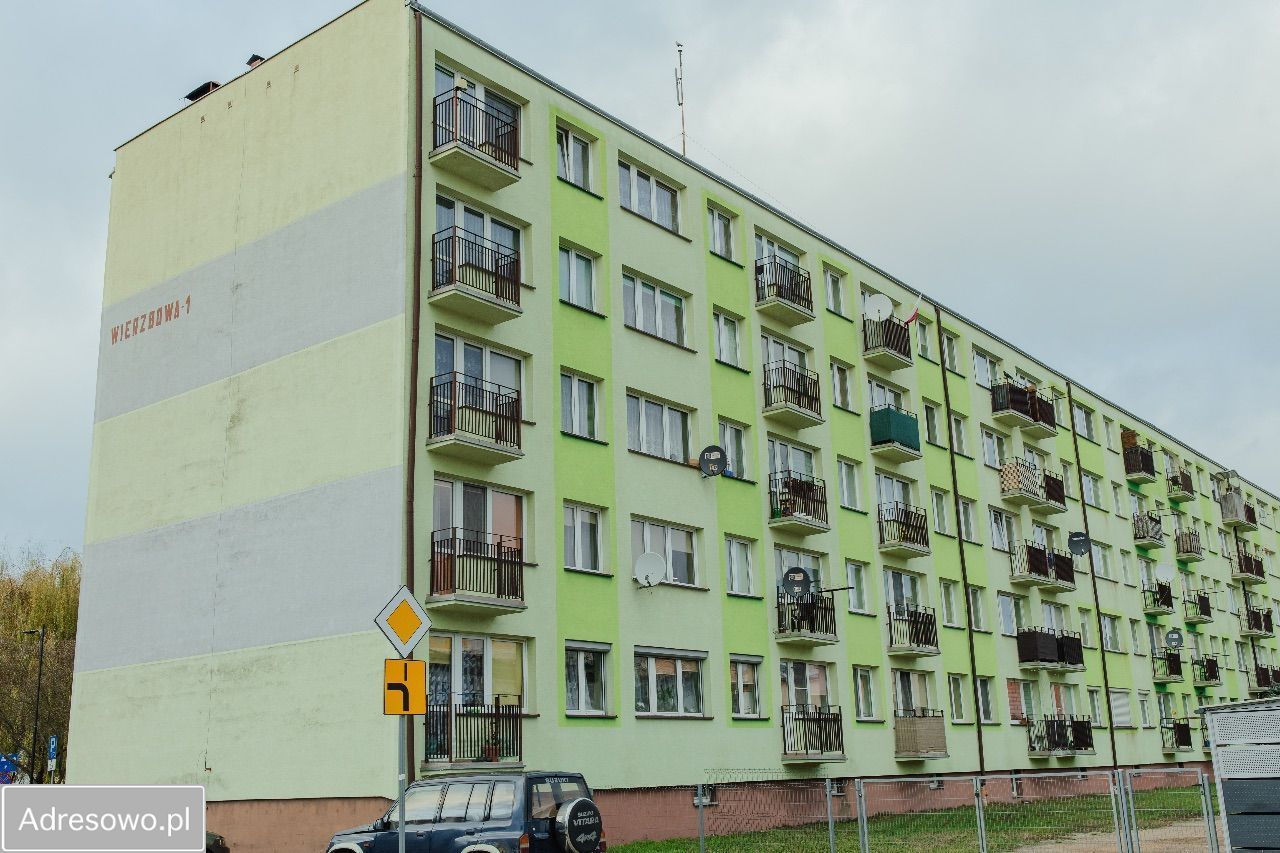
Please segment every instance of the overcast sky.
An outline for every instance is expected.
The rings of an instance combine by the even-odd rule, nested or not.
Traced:
[[[1273,491],[1280,489],[1280,380],[1276,375],[1280,295],[1280,2],[1063,2],[1059,0],[816,2],[646,0],[642,3],[428,0],[437,11],[609,111],[673,145],[679,138],[672,83],[675,40],[684,42],[690,154],[920,289]],[[181,106],[181,96],[201,81],[233,77],[251,52],[269,55],[344,10],[352,0],[223,0],[208,2],[0,3],[0,513],[0,549],[82,547],[110,172],[114,146]]]

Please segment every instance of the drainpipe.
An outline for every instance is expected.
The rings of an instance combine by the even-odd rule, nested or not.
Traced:
[[[985,773],[984,739],[981,719],[973,626],[963,532],[960,528],[960,498],[955,451],[952,445],[951,420],[952,413],[943,339],[942,316],[941,308],[935,305],[936,324],[938,343],[939,364],[941,373],[948,440],[948,458],[950,465],[957,544],[961,572],[962,592],[966,617],[966,633],[975,722],[975,729],[978,758],[978,773]]]
[[[1083,530],[1091,545],[1088,554],[1090,570],[1090,580],[1094,604],[1095,625],[1101,663],[1108,735],[1110,747],[1112,769],[1118,769],[1118,761],[1115,734],[1110,704],[1109,674],[1107,660],[1107,652],[1102,643],[1102,618],[1088,517],[1088,507],[1081,498],[1081,511],[1083,523]],[[1074,403],[1072,384],[1068,379],[1066,383],[1068,407],[1068,426],[1071,432],[1077,477],[1077,495],[1083,495],[1083,471],[1080,454],[1079,437],[1076,431],[1072,414]]]

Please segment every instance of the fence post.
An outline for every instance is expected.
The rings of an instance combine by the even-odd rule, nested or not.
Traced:
[[[983,790],[981,777],[974,776],[972,780],[975,806],[975,815],[978,837],[979,853],[987,853],[987,843],[985,821],[985,810],[983,804]]]
[[[1108,787],[1110,796],[1113,819],[1113,826],[1116,832],[1117,848],[1118,853],[1126,853],[1128,846],[1126,821],[1122,795],[1118,779],[1118,771],[1107,771]]]
[[[868,832],[864,785],[862,779],[856,779],[855,787],[860,853],[869,853],[869,836]]]
[[[1131,770],[1120,770],[1120,776],[1122,781],[1121,785],[1122,797],[1125,803],[1125,816],[1127,824],[1127,836],[1129,853],[1141,853],[1141,840],[1137,821],[1135,800],[1133,794]]]
[[[836,848],[835,823],[834,818],[833,793],[833,783],[829,777],[824,780],[826,810],[829,844],[830,853],[837,853]]]
[[[705,790],[703,784],[698,784],[696,790],[696,797],[698,828],[698,835],[699,853],[706,853],[705,820],[704,816]]]
[[[1210,853],[1219,853],[1219,843],[1217,837],[1217,830],[1213,799],[1210,789],[1210,785],[1207,775],[1201,770],[1197,768],[1202,801],[1202,812],[1205,819],[1208,844]]]

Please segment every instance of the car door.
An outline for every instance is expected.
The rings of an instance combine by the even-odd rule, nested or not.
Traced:
[[[430,853],[432,832],[440,805],[442,784],[424,784],[411,787],[406,794],[405,803],[406,853]],[[372,853],[398,853],[398,830],[399,810],[394,803],[386,816],[385,829],[375,836]]]
[[[445,788],[441,801],[439,816],[433,827],[430,853],[456,853],[475,842],[485,819],[492,781],[471,779],[448,782]]]

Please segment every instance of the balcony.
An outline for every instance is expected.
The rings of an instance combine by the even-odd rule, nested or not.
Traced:
[[[774,361],[765,365],[763,382],[764,400],[763,414],[776,422],[799,429],[820,424],[824,421],[821,412],[820,381],[817,373],[787,361]]]
[[[1189,529],[1175,531],[1175,560],[1185,562],[1198,562],[1204,559],[1203,548],[1198,531]]]
[[[845,760],[843,736],[842,714],[839,706],[789,705],[781,707],[783,740],[782,761],[786,763],[814,763],[840,761]]]
[[[900,760],[923,760],[943,758],[947,757],[945,722],[942,710],[933,709],[894,710],[894,721],[895,756]]]
[[[519,391],[460,373],[443,373],[432,378],[430,390],[430,419],[427,446],[430,451],[482,464],[493,465],[521,458],[521,397]]]
[[[869,420],[871,453],[878,458],[895,463],[900,463],[919,459],[922,455],[920,446],[918,420],[914,413],[892,405],[886,404],[874,407],[870,411]]]
[[[800,596],[791,596],[779,588],[776,603],[777,627],[776,640],[780,643],[808,646],[828,645],[838,642],[836,613],[833,593],[828,591],[811,592]]]
[[[762,313],[790,327],[814,320],[812,292],[810,276],[806,270],[781,257],[769,256],[755,260],[756,307]]]
[[[1178,683],[1182,682],[1184,678],[1182,661],[1180,651],[1166,648],[1157,648],[1152,650],[1153,682],[1157,684]]]
[[[488,190],[498,190],[519,180],[519,131],[518,120],[500,113],[484,104],[468,91],[456,88],[435,97],[433,103],[433,146],[429,158],[432,165],[450,172]]]
[[[1228,555],[1228,559],[1231,565],[1231,578],[1246,584],[1254,584],[1261,583],[1266,580],[1264,564],[1261,558],[1251,554],[1241,546],[1234,556]]]
[[[1162,718],[1160,726],[1163,751],[1167,753],[1190,751],[1194,748],[1190,720],[1186,718]]]
[[[1224,526],[1244,532],[1256,531],[1258,527],[1258,521],[1255,507],[1245,501],[1241,492],[1236,489],[1227,489],[1220,499],[1220,505]]]
[[[1241,623],[1240,636],[1246,638],[1270,638],[1274,636],[1273,616],[1270,610],[1264,607],[1255,607],[1246,605],[1241,610],[1240,619]]]
[[[1014,548],[1010,555],[1011,565],[1011,583],[1037,586],[1046,591],[1052,592],[1073,590],[1075,586],[1074,557],[1068,552],[1050,549],[1036,542],[1028,540]]]
[[[1193,685],[1200,687],[1221,685],[1221,670],[1220,665],[1216,657],[1212,655],[1206,655],[1192,659],[1193,679]]]
[[[1022,628],[1017,630],[1017,647],[1019,664],[1021,668],[1033,670],[1044,669],[1058,669],[1060,662],[1058,638],[1053,630],[1042,628]]]
[[[488,325],[495,325],[521,315],[520,296],[520,257],[516,252],[456,226],[435,233],[432,242],[432,283],[428,301],[433,307],[458,315],[472,318]]]
[[[881,553],[898,556],[908,559],[930,554],[930,550],[927,526],[927,517],[923,509],[896,502],[878,505],[878,518],[879,549]]]
[[[1006,381],[994,384],[990,388],[991,393],[992,419],[999,424],[1013,428],[1021,428],[1035,423],[1035,392],[1015,383]]]
[[[771,528],[802,535],[829,530],[826,487],[823,480],[801,472],[783,471],[771,475],[769,482],[770,516],[769,524]]]
[[[1164,547],[1164,533],[1160,516],[1153,512],[1137,512],[1133,516],[1133,534],[1136,547],[1154,549]]]
[[[1142,484],[1155,482],[1156,476],[1152,451],[1148,448],[1135,445],[1123,448],[1123,457],[1127,480],[1134,483]]]
[[[464,612],[515,612],[525,609],[523,594],[523,544],[521,538],[480,531],[451,527],[433,531],[432,536],[432,557],[429,595],[423,603],[427,607]]]
[[[1032,506],[1032,511],[1047,514],[1053,514],[1065,512],[1067,508],[1066,503],[1066,494],[1064,482],[1060,475],[1045,471],[1043,475],[1044,491],[1044,502]]]
[[[864,357],[867,362],[889,372],[908,367],[913,363],[909,326],[903,321],[891,316],[881,320],[863,318],[864,348]]]
[[[1148,615],[1165,615],[1174,613],[1172,588],[1170,583],[1163,581],[1156,581],[1152,583],[1143,583],[1143,612]]]
[[[932,608],[909,605],[891,605],[888,609],[888,639],[887,650],[890,655],[909,657],[920,657],[938,655],[939,651],[936,616]]]
[[[1045,504],[1044,479],[1037,466],[1021,458],[1013,458],[1002,462],[999,475],[1002,497],[1006,502],[1016,505],[1040,505]]]
[[[1206,590],[1199,590],[1183,597],[1184,621],[1188,624],[1203,624],[1211,622],[1213,618],[1210,593]]]
[[[1186,502],[1195,499],[1195,488],[1194,481],[1190,472],[1184,469],[1167,476],[1169,500],[1173,502]]]
[[[1249,679],[1248,692],[1253,693],[1265,693],[1280,686],[1280,667],[1272,667],[1265,665],[1255,665],[1251,679]]]
[[[1094,751],[1092,720],[1087,717],[1063,716],[1047,716],[1041,719],[1028,721],[1028,754],[1035,757],[1063,756],[1081,753],[1090,753]]]
[[[426,765],[519,765],[522,761],[522,698],[518,696],[495,695],[492,702],[485,702],[480,696],[472,694],[454,694],[445,701],[437,701],[437,697],[429,697],[426,715],[424,719]]]

